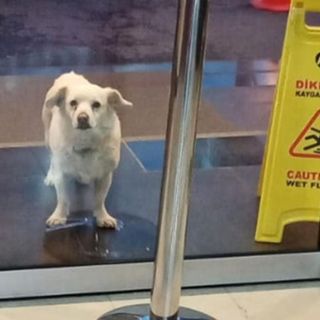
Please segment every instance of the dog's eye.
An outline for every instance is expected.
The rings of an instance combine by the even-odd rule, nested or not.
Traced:
[[[92,103],[92,107],[93,109],[97,109],[101,107],[101,104],[98,102],[96,101]]]
[[[70,103],[71,106],[75,108],[76,106],[77,108],[78,102],[75,100],[71,100]]]

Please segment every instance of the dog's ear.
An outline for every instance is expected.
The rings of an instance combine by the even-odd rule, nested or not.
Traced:
[[[131,102],[124,99],[118,90],[109,87],[105,88],[105,89],[107,97],[107,104],[116,110],[119,109],[117,110],[124,108],[132,108],[133,104]]]
[[[66,87],[63,87],[57,90],[54,86],[48,91],[48,92],[45,99],[45,106],[48,108],[53,108],[54,106],[63,107],[65,102],[65,98],[67,89]]]

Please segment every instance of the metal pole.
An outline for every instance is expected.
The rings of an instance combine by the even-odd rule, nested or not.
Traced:
[[[162,185],[160,207],[158,240],[154,272],[153,287],[151,295],[151,306],[131,306],[115,310],[103,316],[98,320],[143,320],[150,319],[154,320],[213,319],[209,316],[189,309],[179,308],[182,280],[182,275],[188,208],[190,193],[190,187],[198,110],[202,78],[208,8],[208,0],[179,0],[178,14],[171,81],[167,134],[166,139],[165,166],[162,181]]]
[[[151,313],[158,319],[165,319],[176,316],[179,310],[179,303],[181,291],[182,274],[188,209],[196,128],[198,110],[203,70],[208,0],[180,0],[179,4],[171,84],[165,163],[162,186],[160,208],[160,225],[155,265],[153,289],[151,299]]]

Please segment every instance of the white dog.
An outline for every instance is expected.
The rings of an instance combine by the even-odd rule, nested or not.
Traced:
[[[42,116],[45,132],[45,140],[51,151],[51,162],[49,171],[45,180],[46,184],[55,186],[57,197],[57,206],[47,221],[47,225],[51,226],[66,223],[69,212],[69,201],[66,190],[66,177],[72,177],[85,184],[93,182],[95,186],[94,215],[99,227],[115,228],[118,221],[108,213],[105,207],[105,200],[111,185],[113,172],[117,168],[120,157],[121,133],[120,122],[115,110],[122,107],[131,107],[132,103],[124,99],[117,90],[110,88],[103,88],[91,83],[82,76],[72,72],[62,75],[56,79],[53,85],[47,93],[42,112]]]

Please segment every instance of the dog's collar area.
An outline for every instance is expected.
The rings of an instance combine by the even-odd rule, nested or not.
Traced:
[[[95,149],[91,148],[87,148],[77,149],[75,146],[74,148],[73,146],[72,151],[75,153],[79,155],[85,155],[91,153],[95,151]]]

